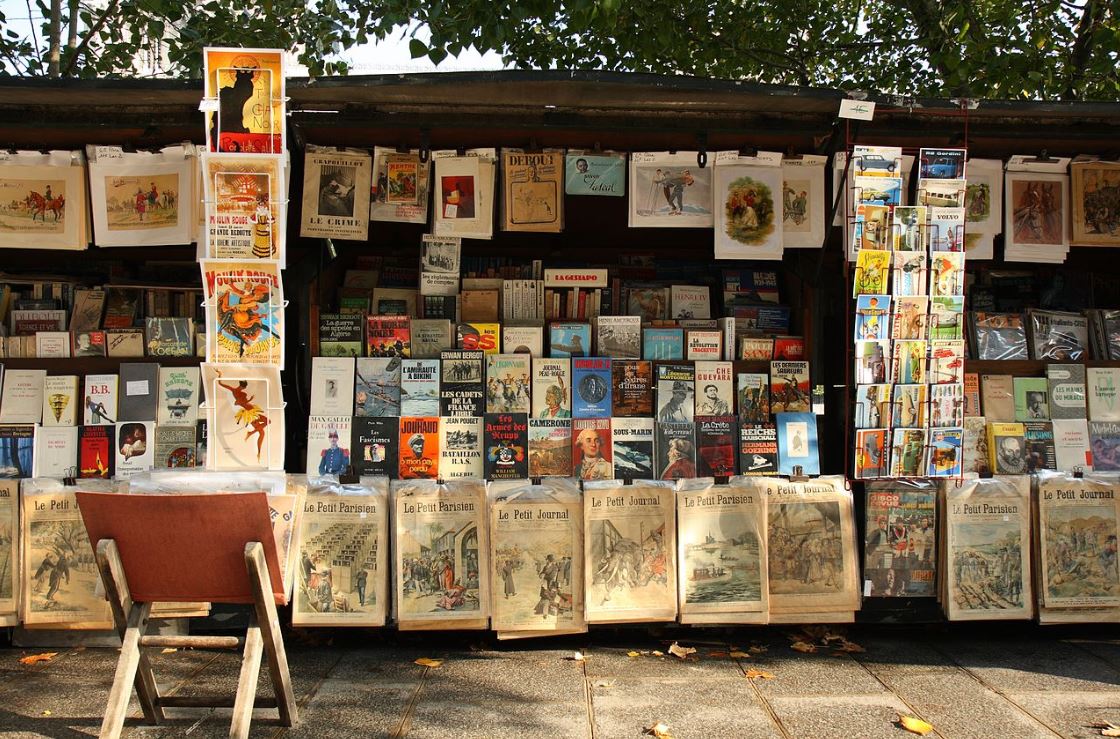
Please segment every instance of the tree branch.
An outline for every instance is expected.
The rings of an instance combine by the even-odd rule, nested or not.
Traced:
[[[1085,68],[1091,54],[1095,31],[1103,20],[1106,5],[1096,0],[1087,0],[1076,29],[1076,36],[1070,52],[1070,57],[1068,62],[1066,87],[1062,96],[1066,100],[1077,98],[1077,87],[1085,79]]]
[[[66,68],[61,72],[62,76],[69,76],[77,61],[88,46],[90,42],[98,33],[108,20],[109,16],[113,13],[118,5],[119,0],[111,0],[103,12],[87,32],[79,45],[74,50],[68,61]]]

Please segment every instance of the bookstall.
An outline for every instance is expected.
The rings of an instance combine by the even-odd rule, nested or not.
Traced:
[[[94,565],[72,492],[92,485],[127,492],[267,491],[295,625],[494,629],[504,638],[582,630],[596,623],[671,621],[702,624],[1002,618],[1111,619],[1120,601],[1114,471],[1120,471],[1120,284],[1116,259],[1120,170],[1113,141],[1120,105],[873,98],[873,117],[838,118],[844,92],[655,76],[541,71],[286,80],[281,56],[265,50],[209,50],[205,82],[0,80],[0,313],[1,317],[0,486],[12,532],[9,623],[69,627],[107,620],[61,573]],[[1093,505],[1042,505],[1070,494]],[[207,604],[178,604],[179,612],[204,613]]]

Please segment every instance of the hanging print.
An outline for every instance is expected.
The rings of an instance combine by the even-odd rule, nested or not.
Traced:
[[[203,260],[201,264],[206,300],[207,324],[206,343],[206,361],[218,363],[283,364],[284,302],[279,267],[275,262],[241,262],[233,260]]]

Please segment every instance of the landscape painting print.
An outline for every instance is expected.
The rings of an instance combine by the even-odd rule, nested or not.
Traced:
[[[697,162],[697,152],[634,152],[630,158],[629,227],[676,227],[689,228],[712,227],[714,223],[712,208],[712,167],[700,167]]]
[[[1120,163],[1104,162],[1075,162],[1070,166],[1073,211],[1071,244],[1084,246],[1120,246]]]
[[[201,366],[202,382],[206,397],[207,425],[207,468],[213,470],[283,470],[284,442],[284,415],[279,368],[255,365],[217,365],[203,362]]]
[[[744,259],[780,259],[783,251],[783,227],[784,213],[782,168],[778,166],[754,166],[735,164],[720,164],[717,159],[715,170],[715,187],[719,196],[715,227],[715,258]]]
[[[207,325],[206,338],[206,357],[208,362],[283,365],[284,305],[279,266],[274,262],[241,262],[233,260],[203,260],[201,264],[206,300]]]
[[[283,51],[276,49],[205,48],[204,53],[204,98],[217,102],[217,109],[205,111],[208,147],[210,151],[261,154],[279,154],[284,152],[285,106]]]
[[[0,247],[67,249],[84,249],[86,245],[81,243],[79,223],[82,204],[82,188],[80,182],[84,175],[81,167],[0,165]]]
[[[194,198],[192,169],[198,165],[192,150],[177,146],[166,149],[160,155],[125,154],[123,159],[92,160],[90,164],[90,195],[92,207],[95,242],[100,247],[152,245],[190,244],[194,222],[194,212],[191,205]]]
[[[203,183],[207,220],[202,230],[205,257],[221,259],[276,259],[284,263],[285,204],[278,201],[278,190],[282,169],[282,156],[203,155]]]

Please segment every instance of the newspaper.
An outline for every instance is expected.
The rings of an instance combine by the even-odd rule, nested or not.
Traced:
[[[19,479],[0,479],[0,625],[14,625],[18,621],[19,591],[20,535],[19,500]]]

